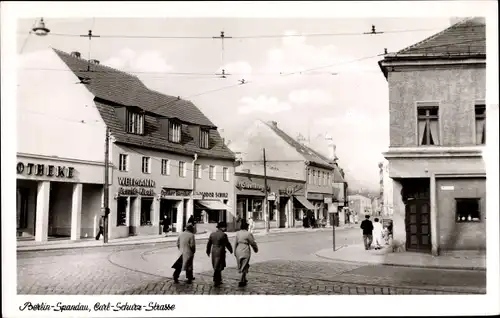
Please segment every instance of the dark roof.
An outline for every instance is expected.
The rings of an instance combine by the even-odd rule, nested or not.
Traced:
[[[403,49],[395,53],[386,55],[383,60],[379,61],[379,64],[386,77],[388,73],[382,63],[387,61],[406,60],[439,59],[445,58],[448,59],[457,58],[461,59],[470,58],[486,58],[486,27],[484,18],[468,18],[454,24],[440,32],[433,35],[417,43]]]
[[[287,134],[276,125],[272,122],[266,122],[265,124],[269,127],[281,138],[290,145],[295,148],[298,153],[303,156],[306,160],[315,165],[329,169],[333,169],[333,165],[328,162],[328,160],[325,160],[318,156],[315,151],[308,147],[303,145]]]
[[[58,55],[80,79],[84,78],[91,79],[85,85],[88,89],[95,97],[125,106],[135,106],[147,111],[170,118],[177,118],[183,122],[215,128],[215,126],[192,102],[180,99],[157,92],[146,87],[138,77],[112,68],[101,64],[88,63],[86,59],[75,57],[65,52],[55,49],[53,49]]]
[[[333,181],[336,182],[345,182],[345,180],[342,176],[340,169],[337,164],[333,162],[333,161],[315,150],[311,148],[309,148],[315,155],[319,157],[325,161],[330,163],[333,167]]]

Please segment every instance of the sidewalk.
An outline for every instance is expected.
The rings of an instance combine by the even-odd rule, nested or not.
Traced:
[[[29,241],[17,241],[17,251],[33,251],[52,250],[63,249],[86,248],[108,246],[120,246],[129,245],[150,244],[172,242],[177,242],[178,233],[172,233],[167,237],[159,235],[138,236],[114,239],[110,239],[106,245],[102,239],[98,241],[92,238],[75,241],[67,240],[55,240],[42,243],[31,240]],[[314,229],[306,228],[290,228],[270,229],[269,235],[277,235],[291,233],[313,232],[326,231],[332,231],[332,227]],[[207,240],[210,234],[210,233],[195,234],[196,240]],[[267,235],[265,229],[259,229],[254,231],[254,236],[258,237]],[[351,225],[345,225],[347,226],[337,227],[336,230],[346,229],[352,227]],[[231,238],[235,236],[235,232],[227,232],[228,237]]]
[[[381,250],[373,250],[365,251],[363,244],[338,247],[334,253],[333,249],[326,249],[316,252],[316,256],[327,259],[340,261],[381,265],[388,265],[410,267],[419,267],[449,269],[476,270],[486,270],[486,257],[485,252],[475,251],[456,251],[443,253],[442,255],[435,257],[430,254],[425,253],[405,252],[392,253],[386,246]]]

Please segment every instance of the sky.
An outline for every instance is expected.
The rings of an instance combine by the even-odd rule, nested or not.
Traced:
[[[67,52],[80,51],[83,57],[97,59],[103,64],[137,75],[151,89],[193,101],[219,129],[226,139],[231,141],[229,146],[237,149],[241,133],[257,119],[277,121],[279,127],[294,137],[301,134],[310,140],[312,148],[327,154],[326,134],[332,137],[337,147],[337,155],[351,188],[377,191],[379,184],[378,163],[383,160],[382,152],[387,151],[389,136],[388,85],[377,64],[386,47],[389,52],[396,52],[450,26],[450,17],[436,18],[232,18],[89,18],[67,19],[46,18],[45,23],[52,33],[45,37],[27,36],[34,19],[19,19],[17,32],[18,54],[25,54],[53,47]],[[102,37],[93,39],[77,36],[87,34],[89,29]],[[211,38],[220,36],[222,30],[227,38],[222,51],[222,40]],[[370,31],[373,24],[381,34],[373,35],[362,34]],[[223,70],[228,74],[225,79],[217,75]],[[185,37],[181,38],[157,38],[153,37]],[[240,80],[247,83],[240,86]]]

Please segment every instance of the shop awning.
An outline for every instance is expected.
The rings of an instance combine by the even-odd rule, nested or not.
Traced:
[[[211,210],[226,210],[230,209],[230,207],[220,201],[214,200],[199,200],[195,202],[195,203],[203,208],[205,208]]]
[[[303,196],[294,196],[295,199],[305,208],[309,210],[314,210],[314,206]]]

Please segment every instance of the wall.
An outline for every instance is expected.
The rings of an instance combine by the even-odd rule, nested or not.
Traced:
[[[400,247],[401,251],[406,251],[406,232],[405,215],[406,217],[405,205],[401,196],[402,184],[400,180],[394,178],[393,183],[393,213],[392,217],[393,223],[393,242]]]
[[[440,250],[462,250],[475,249],[486,250],[486,178],[463,178],[447,179],[436,179],[437,202],[440,245]],[[477,223],[457,223],[455,219],[456,215],[455,198],[480,198],[481,217],[481,221]],[[442,190],[442,186],[453,186],[455,190]]]
[[[440,144],[447,146],[470,145],[475,144],[475,115],[474,110],[475,100],[485,100],[486,82],[485,65],[479,66],[456,67],[452,69],[416,69],[398,72],[389,72],[388,76],[390,108],[390,147],[406,147],[417,146],[417,130],[416,101],[439,101]]]
[[[282,160],[274,161],[268,161],[266,164],[266,173],[268,177],[272,177],[288,179],[301,180],[306,181],[305,175],[306,175],[305,171],[306,167],[303,158],[302,160],[292,161],[286,161]],[[237,172],[248,173],[256,175],[264,175],[264,169],[263,160],[257,161],[245,161],[240,165],[236,169]]]
[[[81,238],[95,237],[97,234],[99,222],[99,218],[102,214],[101,210],[101,206],[103,191],[103,185],[98,185],[84,184],[82,188],[82,203],[81,226]],[[110,224],[112,224],[112,220],[113,219],[109,218]]]
[[[309,166],[306,178],[307,190],[307,192],[322,193],[329,194],[333,194],[333,188],[331,184],[333,183],[334,176],[333,175],[333,169],[326,169],[315,167]],[[310,172],[312,175],[312,171],[315,171],[316,176],[318,172],[323,173],[330,174],[330,184],[325,184],[319,183],[319,179],[317,179],[319,184],[316,184],[310,183],[310,179],[309,174]],[[326,183],[328,183],[327,180],[329,179],[325,179]]]
[[[484,161],[479,155],[475,157],[465,158],[456,157],[428,158],[391,158],[389,162],[390,176],[392,178],[417,178],[421,177],[430,178],[430,172],[436,172],[440,173],[461,171],[470,172],[485,172]]]
[[[79,80],[74,74],[52,49],[20,55],[18,69],[17,106],[17,151],[21,153],[36,154],[102,162],[104,157],[105,127],[98,111],[93,102],[93,95],[86,89],[84,85],[78,84]]]

